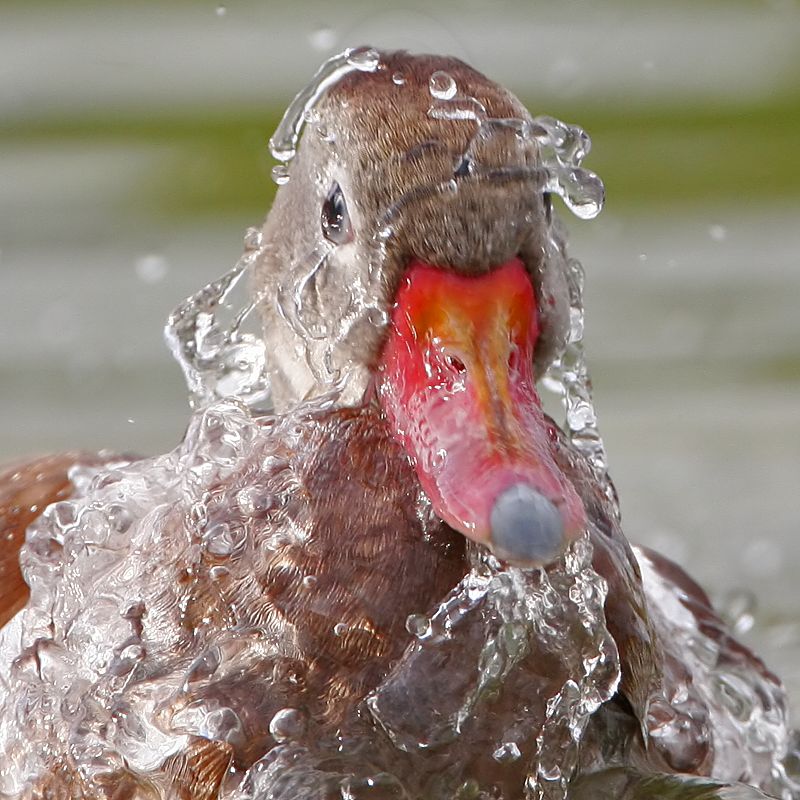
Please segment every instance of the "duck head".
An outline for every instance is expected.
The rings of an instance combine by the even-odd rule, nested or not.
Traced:
[[[393,437],[402,444],[437,515],[464,535],[491,548],[498,557],[516,565],[537,566],[553,560],[585,527],[585,510],[574,488],[555,463],[555,427],[542,411],[535,383],[564,344],[568,328],[569,304],[563,248],[553,226],[539,148],[530,114],[511,93],[454,58],[363,51],[320,74],[315,97],[300,108],[306,127],[264,227],[263,248],[253,276],[270,356],[273,397],[279,413],[305,399],[335,391],[339,405],[379,402]],[[281,127],[300,131],[297,117]]]

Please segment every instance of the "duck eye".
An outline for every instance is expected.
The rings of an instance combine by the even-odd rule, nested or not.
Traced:
[[[324,237],[335,244],[343,244],[351,238],[352,232],[347,207],[343,193],[338,183],[334,182],[327,196],[322,208],[321,219],[321,225]]]

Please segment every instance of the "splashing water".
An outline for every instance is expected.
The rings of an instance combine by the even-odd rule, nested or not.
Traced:
[[[216,400],[226,397],[234,397],[254,407],[269,408],[269,388],[266,347],[259,327],[249,332],[244,330],[245,322],[252,320],[256,302],[245,293],[247,271],[262,253],[261,231],[251,228],[245,235],[245,252],[233,269],[186,300],[170,315],[165,330],[165,339],[171,351],[183,370],[190,396],[191,408],[201,408]]]
[[[569,125],[549,116],[539,116],[534,119],[531,133],[540,144],[542,160],[548,170],[550,177],[547,189],[559,195],[571,211],[581,219],[593,219],[601,212],[604,200],[604,185],[596,174],[580,166],[591,147],[591,139],[579,126]]]
[[[785,757],[789,754],[790,734],[787,723],[786,697],[780,682],[762,665],[755,669],[752,661],[742,659],[740,647],[731,645],[726,632],[714,620],[698,618],[690,612],[691,600],[658,567],[651,554],[636,549],[652,618],[658,629],[664,649],[668,690],[663,698],[654,698],[647,721],[648,733],[654,743],[674,764],[691,763],[699,743],[710,743],[713,748],[713,773],[716,778],[728,781],[742,780],[760,786],[773,795],[788,800],[798,796],[800,785],[787,771]]]
[[[613,506],[618,517],[620,512],[616,492],[608,474],[608,463],[604,443],[598,427],[597,415],[593,404],[591,379],[586,361],[583,345],[584,325],[584,309],[582,297],[584,278],[583,266],[576,258],[566,258],[570,306],[570,325],[568,341],[562,352],[549,367],[542,381],[544,387],[560,398],[565,412],[565,429],[571,442],[577,450],[584,455],[594,471],[596,479]],[[554,253],[562,246],[552,237],[548,245]]]
[[[460,93],[452,76],[439,70],[431,76],[429,90],[435,101],[429,112],[432,117],[445,120],[471,120],[477,123],[476,131],[460,160],[473,170],[475,145],[498,128],[510,128],[516,130],[521,140],[532,139],[538,144],[544,179],[541,188],[562,198],[569,209],[581,219],[592,219],[601,212],[604,201],[604,185],[596,174],[579,166],[591,150],[591,140],[583,129],[548,116],[537,116],[530,122],[513,118],[492,118],[476,98]],[[583,294],[584,272],[579,260],[566,256],[564,233],[555,219],[550,225],[547,256],[555,269],[562,262],[567,279],[570,307],[570,322],[567,343],[543,376],[543,386],[560,397],[566,414],[566,429],[573,445],[586,456],[605,492],[619,513],[615,490],[607,474],[608,464],[592,398],[591,380],[583,349],[584,317]]]
[[[308,454],[320,450],[317,418],[326,407],[311,403],[284,417],[254,417],[242,404],[221,400],[194,414],[183,444],[167,455],[103,469],[78,468],[73,473],[74,497],[50,507],[29,532],[21,562],[32,591],[29,606],[0,635],[0,792],[14,797],[55,766],[48,753],[70,752],[87,797],[126,773],[133,785],[168,784],[176,755],[212,741],[214,760],[229,777],[220,798],[294,798],[339,785],[358,797],[382,799],[388,786],[403,796],[446,797],[436,763],[426,761],[431,747],[447,760],[455,786],[470,762],[463,754],[488,738],[485,756],[501,768],[519,763],[559,788],[558,797],[576,761],[581,732],[591,714],[614,693],[620,676],[616,648],[604,622],[605,583],[591,568],[591,546],[582,538],[548,572],[503,569],[492,556],[481,556],[470,573],[431,610],[409,608],[419,623],[404,654],[367,649],[366,675],[377,657],[386,675],[368,696],[368,713],[354,702],[351,716],[339,723],[344,739],[320,733],[322,712],[313,698],[329,684],[306,659],[303,643],[321,618],[334,634],[322,648],[346,648],[354,636],[373,636],[368,627],[340,622],[345,606],[331,587],[327,556],[309,562],[308,542],[321,542],[298,486],[311,487]],[[250,742],[260,742],[267,754],[246,765]],[[293,615],[294,603],[313,605],[314,615]],[[348,417],[332,446],[346,440]],[[539,670],[543,658],[550,666],[545,680]],[[426,788],[411,789],[417,775]],[[520,697],[529,711],[520,718]],[[50,746],[29,748],[32,739]]]
[[[295,98],[287,109],[282,120],[270,141],[270,150],[274,158],[282,162],[288,162],[294,157],[299,139],[308,114],[323,96],[328,88],[336,83],[347,74],[355,70],[370,72],[375,71],[379,64],[379,55],[373,48],[362,47],[348,50],[334,56],[323,64],[312,80]]]
[[[366,457],[348,449],[350,431],[365,419],[373,430],[380,426],[375,407],[346,408],[335,393],[302,402],[282,416],[271,416],[269,354],[254,311],[265,297],[248,297],[250,274],[265,252],[261,232],[251,228],[245,238],[245,253],[233,269],[189,298],[171,314],[164,334],[186,377],[193,412],[186,438],[174,452],[156,458],[72,471],[73,497],[49,507],[29,530],[21,562],[32,592],[29,604],[0,635],[0,796],[23,796],[45,773],[75,767],[73,791],[101,795],[116,780],[133,792],[173,793],[180,782],[220,778],[206,795],[228,800],[294,800],[299,797],[517,800],[523,783],[526,800],[564,800],[570,782],[588,758],[587,730],[621,686],[621,657],[605,611],[610,586],[598,572],[592,544],[614,537],[595,522],[546,570],[508,568],[477,547],[468,551],[468,568],[431,599],[391,608],[402,624],[387,637],[375,620],[385,581],[432,583],[416,562],[381,564],[374,541],[350,553],[371,527],[322,548],[330,509],[355,486],[390,510],[397,507],[413,521],[415,545],[438,547],[444,564],[454,544],[442,538],[427,498],[382,485],[390,469],[377,449],[365,475],[350,474]],[[788,800],[799,792],[780,760],[790,749],[781,689],[771,677],[725,660],[728,654],[687,612],[679,590],[638,552],[655,627],[675,668],[669,693],[651,698],[646,733],[667,757],[688,762],[693,747],[714,740],[714,776],[735,782],[743,776]],[[451,75],[439,70],[429,77],[432,118],[475,121],[477,129],[461,161],[477,171],[476,146],[502,128],[538,145],[542,167],[530,190],[557,193],[573,213],[586,220],[600,213],[603,183],[581,165],[591,143],[583,130],[544,116],[531,121],[491,118],[477,99],[463,94]],[[563,234],[554,220],[548,230],[546,266],[565,271],[571,319],[567,341],[543,380],[564,401],[567,440],[589,465],[605,496],[606,517],[619,513],[595,414],[583,348],[583,267],[566,256]],[[323,241],[286,270],[290,277],[271,300],[306,347],[321,384],[334,389],[339,371],[331,355],[330,331],[309,316],[315,279],[336,251]],[[313,110],[329,87],[353,70],[378,70],[378,53],[363,47],[331,58],[292,103],[271,142],[278,184],[286,183],[304,124],[318,124]],[[386,326],[386,311],[361,298],[384,277],[372,274],[352,287],[353,300],[333,339],[365,321],[374,329]],[[353,573],[338,577],[330,566],[344,549],[352,555]],[[483,773],[501,776],[489,787],[474,776]],[[396,72],[390,82],[402,92],[406,79]],[[363,663],[349,663],[352,652],[366,653]],[[59,763],[51,754],[69,753],[70,764]],[[435,190],[457,191],[455,180]]]

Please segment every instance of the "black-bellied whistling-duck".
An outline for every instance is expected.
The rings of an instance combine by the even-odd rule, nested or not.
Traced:
[[[513,95],[456,59],[358,50],[332,60],[288,116],[275,143],[289,167],[251,259],[251,291],[262,321],[274,414],[255,413],[234,398],[210,403],[194,414],[184,441],[172,454],[138,461],[64,456],[16,466],[0,476],[0,531],[4,536],[0,653],[0,796],[122,798],[473,798],[477,800],[564,796],[642,796],[657,791],[716,793],[716,780],[789,791],[780,763],[787,740],[781,685],[755,657],[729,637],[704,594],[677,567],[651,553],[634,554],[621,533],[613,500],[598,471],[542,411],[535,383],[568,343],[570,323],[568,261],[548,200],[555,178],[545,168],[536,123]]]

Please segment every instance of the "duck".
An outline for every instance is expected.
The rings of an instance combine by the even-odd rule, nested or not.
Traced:
[[[285,164],[274,204],[246,257],[248,289],[265,347],[270,404],[265,410],[224,394],[196,407],[178,448],[158,457],[72,452],[12,464],[0,473],[0,797],[367,799],[371,798],[515,800],[525,797],[723,796],[790,792],[783,758],[790,747],[785,695],[777,677],[730,633],[701,588],[679,567],[653,552],[631,546],[623,533],[612,483],[542,408],[538,382],[571,341],[570,260],[551,198],[559,183],[544,165],[541,126],[513,94],[457,58],[358,48],[332,58],[290,108],[272,143]]]

